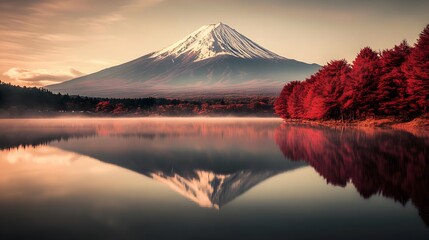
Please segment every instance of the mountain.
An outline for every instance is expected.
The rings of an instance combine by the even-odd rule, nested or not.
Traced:
[[[223,55],[226,55],[244,59],[253,59],[257,58],[264,59],[274,59],[283,60],[284,58],[258,45],[228,26],[222,23],[218,23],[202,27],[176,43],[160,51],[153,54],[152,57],[159,58],[165,58],[170,56],[177,57],[183,55],[194,55],[193,61],[197,61]]]
[[[101,97],[187,97],[210,96],[233,96],[254,95],[277,96],[285,82],[304,78],[315,72],[320,66],[316,64],[309,64],[282,57],[260,46],[227,25],[222,23],[203,26],[179,41],[164,49],[146,55],[126,63],[106,69],[62,83],[45,87],[51,91],[78,95]]]

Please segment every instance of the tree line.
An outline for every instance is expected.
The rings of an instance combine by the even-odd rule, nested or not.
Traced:
[[[76,113],[82,113],[90,115],[137,116],[161,115],[165,116],[204,115],[247,115],[270,116],[274,116],[273,106],[275,98],[271,97],[216,98],[187,100],[181,99],[153,98],[101,98],[63,95],[59,93],[55,94],[43,88],[14,86],[0,81],[0,116],[11,116],[30,115],[34,114],[41,115],[46,114],[50,115],[58,113],[67,114]]]
[[[345,60],[334,60],[329,62],[313,75],[304,81],[294,81],[286,84],[274,104],[275,113],[285,119],[330,120],[328,119],[359,120],[381,116],[393,116],[404,119],[411,119],[429,112],[429,24],[421,33],[419,38],[412,48],[405,40],[392,48],[377,52],[368,47],[362,48],[351,65]]]
[[[15,109],[24,111],[28,110],[49,111],[95,111],[96,106],[99,102],[108,101],[114,105],[119,104],[124,104],[131,108],[137,108],[139,107],[145,109],[149,108],[157,104],[173,103],[179,100],[170,100],[162,98],[154,99],[156,98],[146,98],[124,99],[87,97],[77,96],[70,96],[67,94],[64,95],[59,93],[55,94],[43,88],[31,87],[21,87],[6,83],[0,81],[0,109],[4,109],[11,110]]]

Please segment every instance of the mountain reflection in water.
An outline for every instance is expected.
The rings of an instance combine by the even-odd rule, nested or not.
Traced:
[[[212,207],[218,209],[263,181],[275,175],[301,167],[307,164],[285,161],[271,152],[271,143],[275,127],[280,122],[276,121],[237,121],[225,119],[194,119],[193,121],[176,119],[166,119],[159,121],[149,119],[141,121],[130,119],[123,121],[105,119],[98,121],[87,120],[82,122],[54,120],[48,123],[41,120],[34,120],[24,124],[19,124],[12,122],[4,123],[0,131],[4,137],[0,142],[0,149],[11,148],[19,146],[36,146],[40,144],[48,144],[52,141],[59,142],[56,146],[64,150],[81,154],[127,169],[154,179],[165,184],[175,191],[203,207]],[[61,142],[73,142],[73,139],[79,140],[72,144],[61,144]]]
[[[259,184],[274,176],[289,172],[309,165],[331,185],[346,187],[350,182],[364,199],[378,194],[388,199],[393,199],[404,205],[410,200],[418,210],[420,216],[428,226],[429,187],[429,137],[417,136],[405,132],[376,129],[346,129],[340,130],[315,127],[282,124],[280,120],[266,119],[213,119],[207,118],[185,119],[152,119],[101,119],[11,120],[0,120],[0,140],[1,158],[12,164],[19,162],[35,161],[40,164],[58,164],[73,165],[76,161],[97,160],[140,174],[162,183],[199,206],[220,209]],[[318,189],[308,189],[305,191],[315,191]],[[285,181],[285,185],[294,183]]]
[[[426,224],[429,225],[429,137],[418,137],[406,132],[393,131],[377,129],[329,129],[321,127],[295,126],[284,124],[275,131],[275,140],[286,158],[292,161],[303,161],[309,164],[330,184],[345,187],[349,182],[353,184],[362,197],[368,198],[375,194],[380,194],[387,198],[392,198],[404,205],[410,200],[418,209],[420,215]]]

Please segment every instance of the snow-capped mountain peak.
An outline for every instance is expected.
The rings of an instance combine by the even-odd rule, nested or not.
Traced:
[[[193,32],[181,40],[157,52],[153,53],[152,57],[156,58],[177,57],[186,54],[193,56],[195,61],[202,60],[222,55],[228,55],[245,59],[257,58],[266,59],[286,59],[260,46],[227,25],[220,22],[215,24],[206,25]]]
[[[201,97],[208,98],[224,96],[244,97],[253,96],[277,96],[285,82],[305,78],[317,71],[320,66],[316,64],[309,64],[291,59],[284,58],[262,47],[223,23],[203,26],[178,42],[160,51],[150,53],[125,63],[104,69],[98,72],[46,87],[51,91],[78,95],[98,97],[118,97],[123,98],[150,97],[185,98]]]

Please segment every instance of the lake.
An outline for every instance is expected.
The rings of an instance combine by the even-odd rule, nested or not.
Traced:
[[[280,119],[260,118],[149,118],[119,119],[20,119],[0,120],[0,239],[20,238],[25,239],[315,239],[429,239],[429,138],[416,133],[369,128],[357,129],[339,129],[283,124]]]

